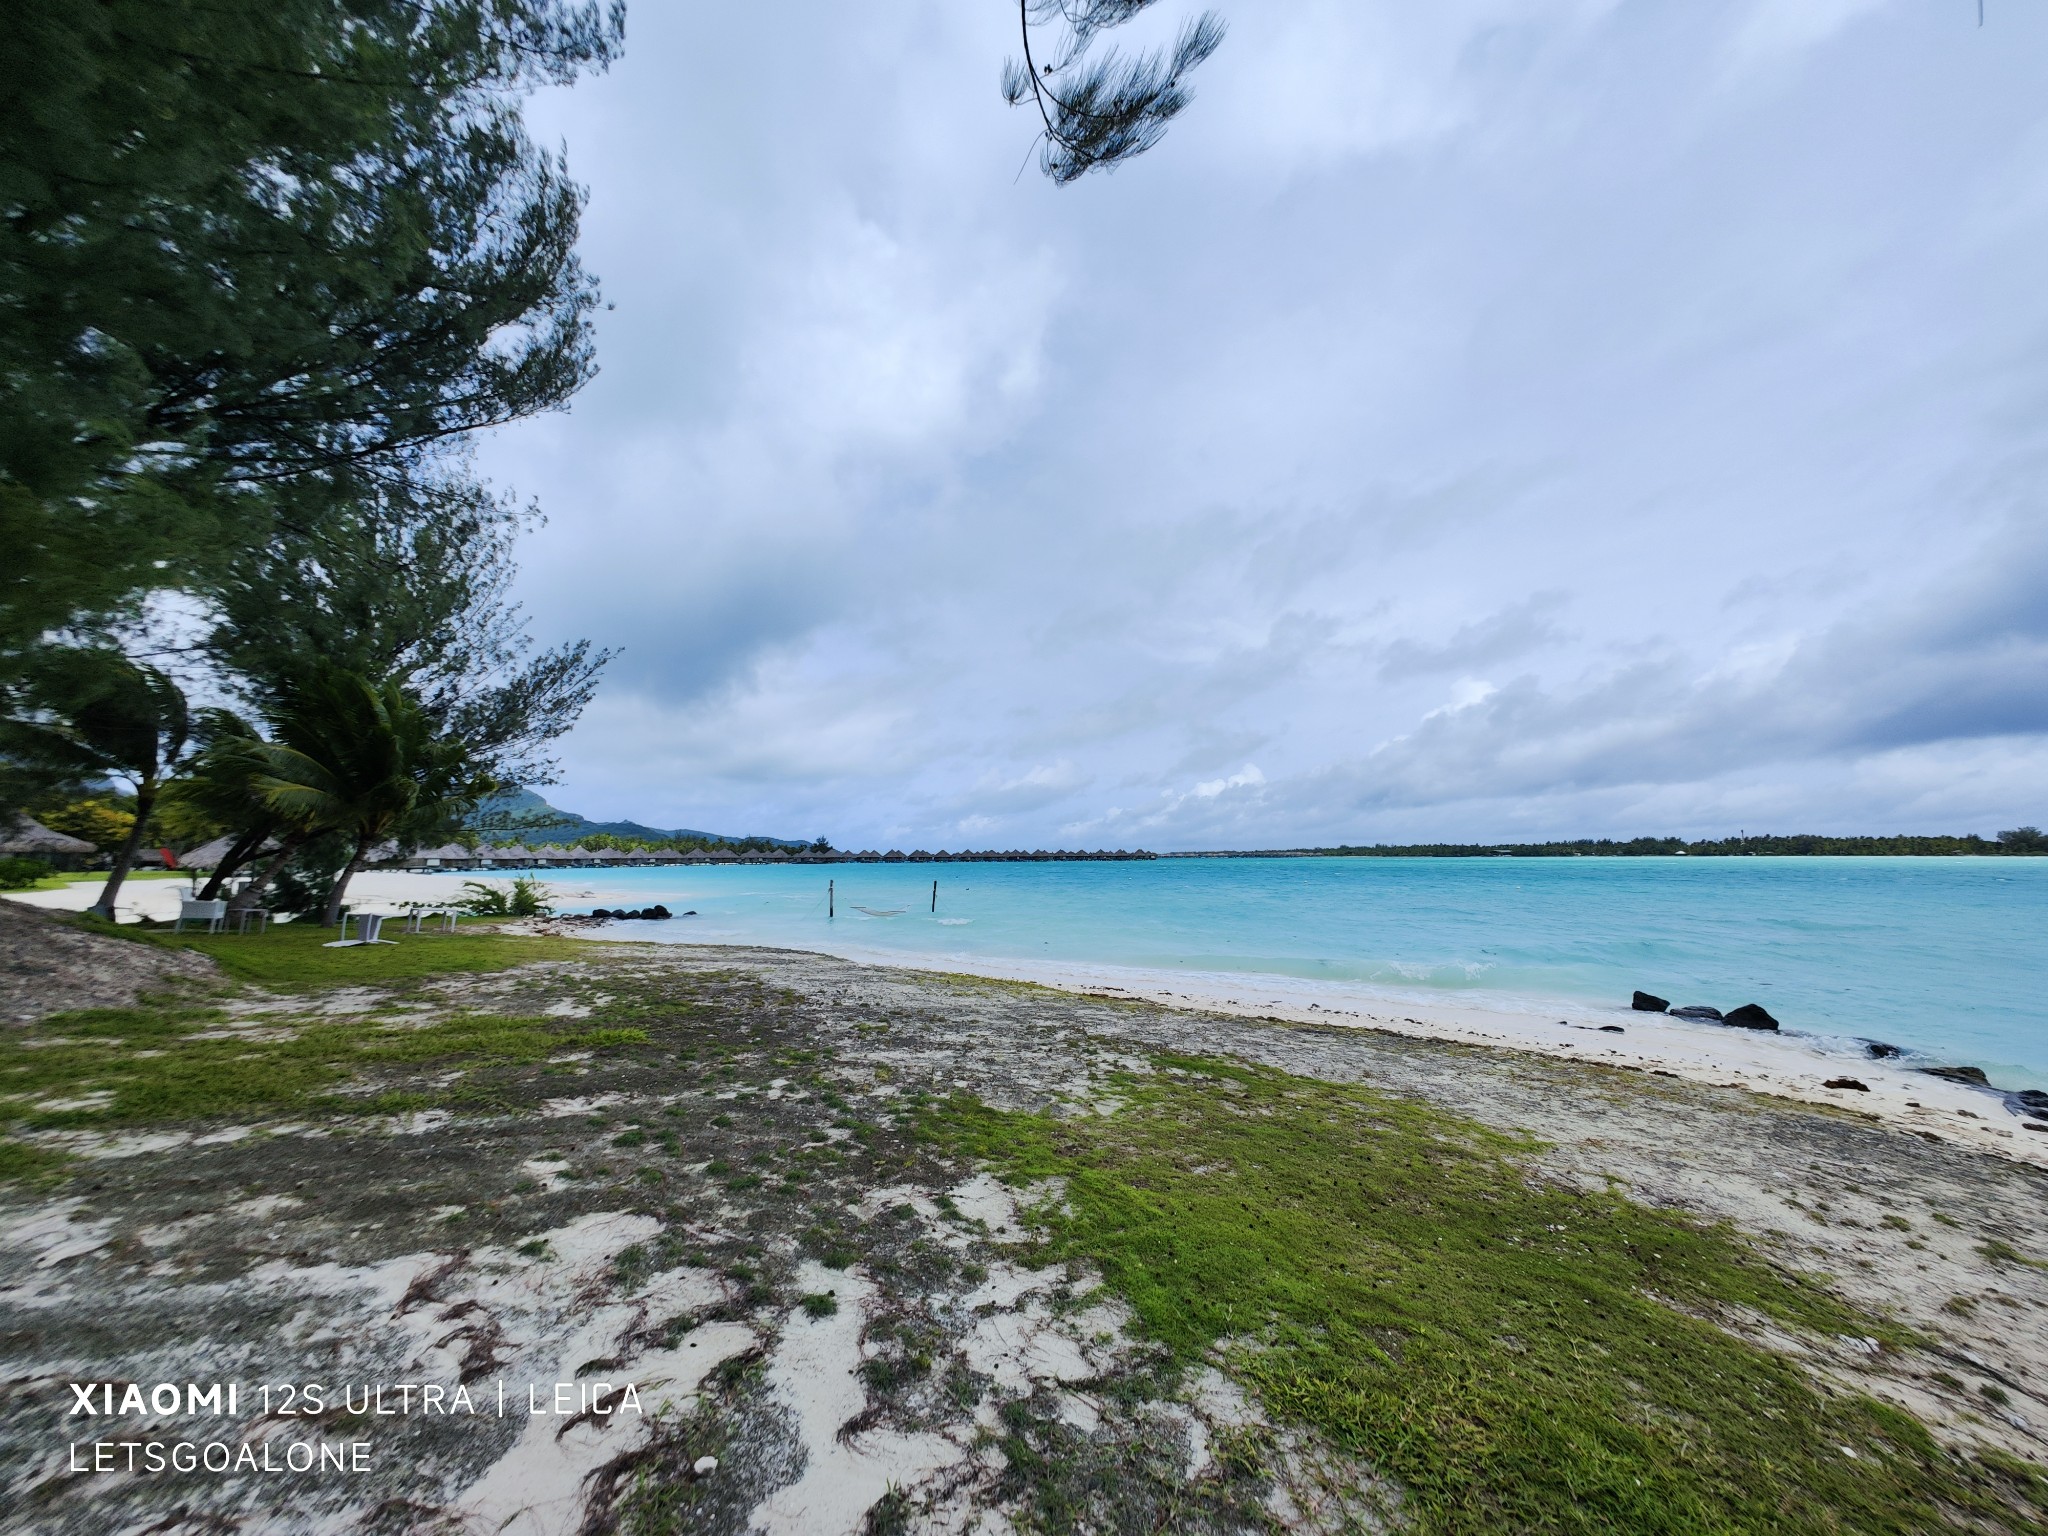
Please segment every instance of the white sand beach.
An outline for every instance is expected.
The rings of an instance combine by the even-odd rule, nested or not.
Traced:
[[[1872,1059],[1820,1038],[1698,1023],[1647,1012],[1561,1008],[1554,1013],[1407,998],[1392,1000],[1354,988],[1304,983],[1273,975],[1147,971],[1132,968],[912,955],[847,946],[817,946],[823,952],[877,966],[938,971],[1025,982],[1071,992],[1237,1016],[1375,1030],[1581,1061],[1602,1067],[1660,1073],[1700,1084],[1738,1088],[1855,1115],[1913,1134],[2048,1167],[2048,1120],[2017,1114],[2004,1094],[1928,1075],[1919,1068],[1931,1062]],[[645,940],[648,926],[628,921],[580,930],[592,936],[619,941]],[[1825,1086],[1845,1077],[1865,1085],[1862,1089]]]
[[[1359,988],[1301,982],[1272,975],[1163,971],[1055,962],[909,955],[851,945],[815,945],[820,952],[887,968],[941,971],[1032,983],[1066,991],[1232,1015],[1367,1029],[1581,1061],[1603,1067],[1663,1074],[1701,1084],[1739,1088],[1856,1115],[1904,1132],[2048,1167],[2048,1130],[2027,1130],[2046,1121],[2019,1114],[2003,1094],[1925,1074],[1926,1061],[1871,1060],[1843,1041],[1723,1027],[1641,1012],[1560,1007],[1554,1013],[1513,1006],[1378,996]],[[457,891],[447,875],[375,870],[358,876],[350,888],[352,909],[389,912],[447,902]],[[125,884],[118,907],[121,920],[171,921],[189,887],[181,881],[150,879]],[[97,881],[80,881],[58,890],[12,893],[12,899],[55,910],[85,911],[99,894]],[[648,925],[629,923],[574,927],[578,935],[628,943],[653,937]],[[573,904],[591,894],[582,882],[552,879],[548,891],[555,902]],[[509,875],[478,874],[480,882],[509,887]],[[663,943],[685,938],[670,925],[661,925]],[[1865,1085],[1862,1089],[1826,1086],[1844,1077]],[[569,932],[567,925],[543,922],[533,927]]]

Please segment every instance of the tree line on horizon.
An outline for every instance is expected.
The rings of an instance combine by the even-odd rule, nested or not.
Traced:
[[[283,900],[334,921],[351,873],[385,839],[435,840],[463,827],[492,794],[551,780],[548,746],[574,724],[608,657],[581,640],[536,651],[510,595],[515,538],[539,513],[479,479],[463,446],[472,433],[561,407],[592,375],[596,285],[575,254],[583,196],[560,156],[533,143],[521,117],[530,90],[606,67],[623,46],[623,5],[564,0],[22,0],[0,61],[0,548],[0,828],[22,815],[120,837],[96,910],[111,918],[124,876],[148,841],[232,840],[213,887],[238,870],[254,875],[237,901]]]
[[[1347,845],[1306,850],[1319,855],[1365,857],[1512,857],[1729,856],[1851,856],[1858,855],[1959,856],[2048,855],[2048,834],[2029,826],[2002,831],[1992,840],[1975,834],[1955,835],[1828,836],[1815,834],[1741,836],[1719,839],[1689,840],[1680,838],[1582,839],[1535,843]]]
[[[570,834],[498,826],[486,839],[467,829],[454,840],[472,848],[516,842],[531,849],[567,850],[572,848],[623,853],[639,851],[678,853],[725,851],[737,853],[804,852],[828,853],[834,851],[829,839],[821,837],[808,843],[757,835],[738,837],[696,836],[660,837],[638,837],[602,832]]]

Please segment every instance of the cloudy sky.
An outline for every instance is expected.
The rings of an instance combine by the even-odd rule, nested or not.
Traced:
[[[1026,165],[1033,125],[995,89],[1016,16],[1007,0],[743,6],[637,0],[624,63],[531,109],[591,191],[583,248],[614,306],[600,327],[601,374],[567,414],[510,428],[482,447],[486,472],[542,502],[552,521],[525,545],[523,592],[539,633],[622,648],[549,797],[586,815],[878,846],[1228,846],[1656,832],[1990,830],[2048,816],[2048,6],[1992,0],[1980,31],[1974,0],[1742,0],[1700,7],[1635,0],[1218,0],[1231,31],[1163,145],[1115,174],[1056,189]],[[1190,14],[1162,0],[1150,36]]]

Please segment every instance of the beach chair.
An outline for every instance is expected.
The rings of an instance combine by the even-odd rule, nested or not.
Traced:
[[[389,941],[380,941],[381,924],[388,914],[377,912],[360,912],[344,911],[341,922],[343,940],[348,942],[348,929],[351,921],[355,922],[357,931],[354,943],[371,944]]]
[[[182,932],[183,924],[188,921],[205,923],[207,933],[219,933],[223,928],[227,913],[227,903],[225,899],[199,900],[185,898],[180,901],[179,915],[174,925],[174,933]]]
[[[235,914],[237,921],[237,934],[246,935],[252,919],[256,924],[259,934],[267,931],[267,925],[273,914],[267,909],[259,907],[243,908]]]
[[[417,934],[426,931],[426,924],[433,922],[443,933],[454,933],[457,929],[458,910],[450,908],[413,908],[407,914],[406,931]]]

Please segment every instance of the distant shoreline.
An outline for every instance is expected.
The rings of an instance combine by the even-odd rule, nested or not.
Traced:
[[[1506,843],[1389,845],[1385,844],[1257,850],[1210,850],[1163,853],[1161,858],[1303,858],[1330,857],[1485,858],[1504,857],[1848,857],[1865,856],[1954,857],[2035,857],[2048,855],[2048,835],[2028,826],[2000,834],[1996,840],[1975,835],[1908,835],[1878,836],[1767,835],[1693,841],[1675,838],[1585,839],[1540,843]]]

